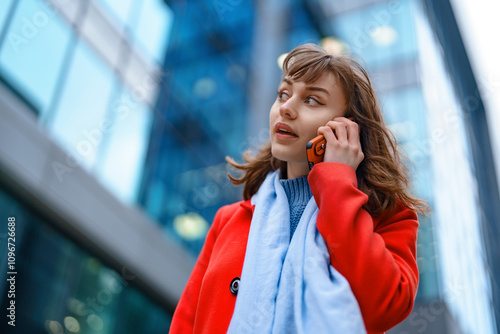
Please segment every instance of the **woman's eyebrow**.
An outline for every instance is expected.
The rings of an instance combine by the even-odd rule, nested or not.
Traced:
[[[293,82],[289,79],[287,78],[283,78],[283,79],[282,81],[291,86],[293,86]]]
[[[317,91],[327,93],[325,94],[330,95],[327,89],[321,88],[322,87],[310,86],[306,86],[306,90],[313,91]]]
[[[311,91],[316,91],[323,92],[328,95],[330,95],[329,91],[328,90],[321,87],[313,86],[309,86],[307,84],[305,89]],[[282,82],[283,82],[291,86],[293,86],[293,81],[287,78],[283,78]]]

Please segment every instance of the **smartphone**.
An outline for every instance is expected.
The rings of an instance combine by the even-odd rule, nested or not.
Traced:
[[[307,143],[306,151],[308,160],[309,170],[311,170],[315,164],[323,161],[325,151],[326,147],[326,140],[323,135],[319,135]],[[347,118],[352,121],[355,119],[352,117]]]

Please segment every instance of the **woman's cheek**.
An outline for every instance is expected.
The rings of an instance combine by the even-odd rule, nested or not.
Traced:
[[[307,142],[316,137],[317,135],[317,131],[318,129],[321,125],[318,126],[314,126],[312,127],[306,132],[305,139]]]

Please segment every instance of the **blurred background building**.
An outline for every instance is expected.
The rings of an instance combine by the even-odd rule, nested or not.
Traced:
[[[418,252],[420,283],[414,312],[390,333],[500,333],[500,252],[499,137],[492,125],[498,123],[500,73],[484,66],[497,64],[487,46],[495,42],[483,37],[479,45],[474,36],[488,31],[469,28],[469,23],[480,20],[465,1],[387,0],[255,0],[144,0],[9,0],[0,2],[0,274],[1,308],[7,309],[7,217],[16,217],[16,330],[1,321],[1,333],[166,333],[178,300],[217,208],[241,199],[241,189],[229,184],[225,156],[241,161],[242,151],[256,148],[268,138],[268,116],[281,75],[279,59],[292,48],[304,42],[318,42],[333,53],[348,52],[362,58],[379,93],[386,120],[413,164],[414,193],[428,201],[434,211],[427,217],[420,217]],[[489,10],[492,4],[482,0],[478,6]]]

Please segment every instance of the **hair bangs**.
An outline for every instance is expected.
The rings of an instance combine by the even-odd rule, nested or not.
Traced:
[[[331,64],[332,57],[327,54],[321,54],[315,50],[310,51],[312,52],[294,54],[290,53],[285,60],[283,66],[283,73],[284,77],[289,77],[295,80],[302,81],[308,83],[316,81],[327,70],[332,71]]]

